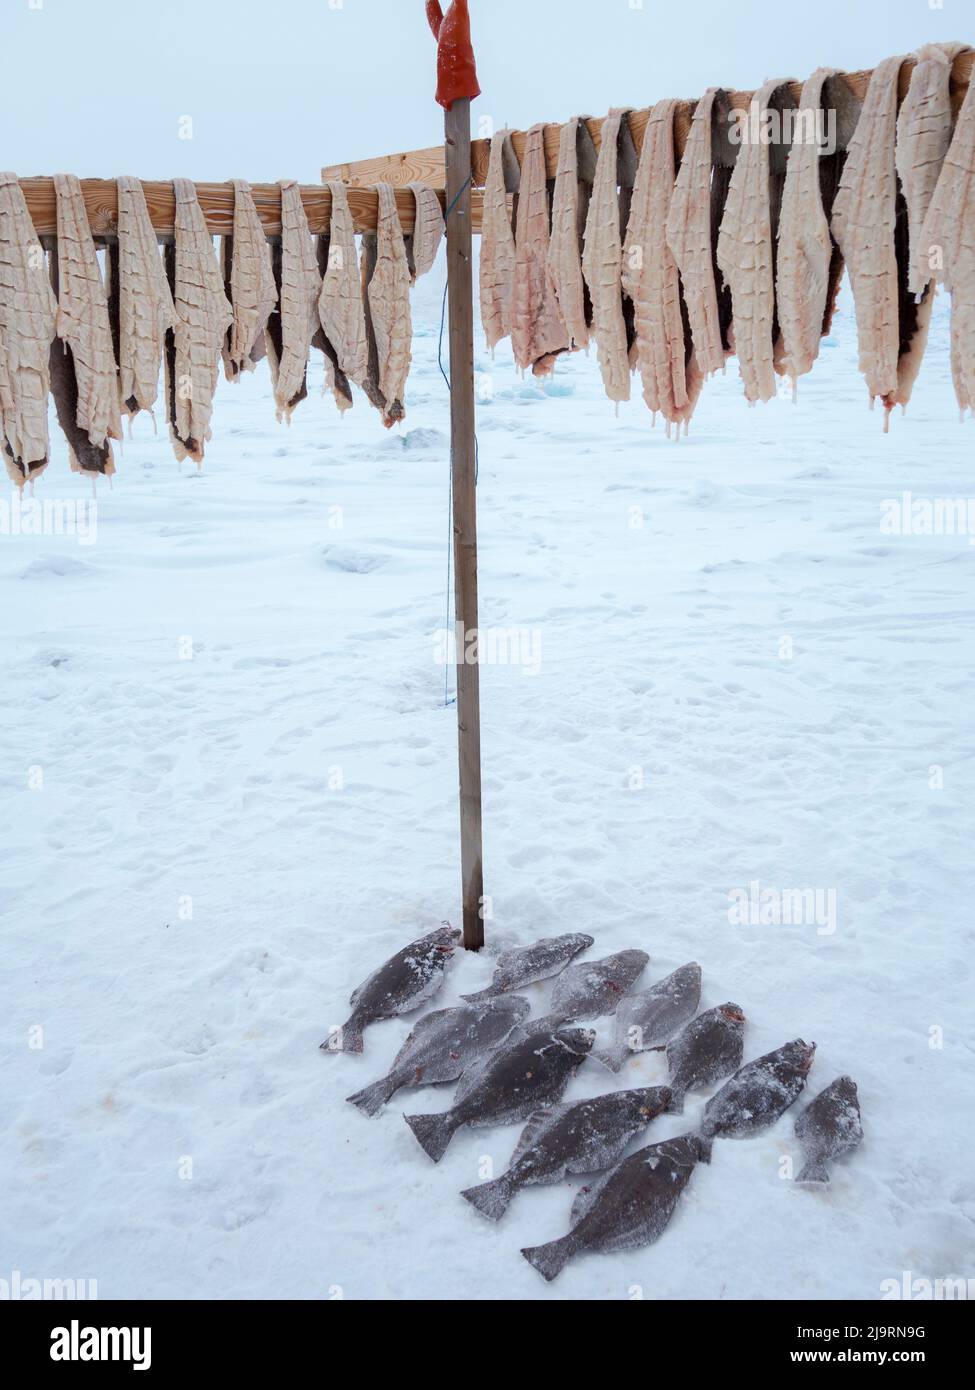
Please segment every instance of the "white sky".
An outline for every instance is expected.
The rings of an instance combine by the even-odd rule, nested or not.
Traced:
[[[322,164],[441,143],[443,117],[433,101],[435,47],[420,0],[0,0],[0,45],[4,89],[1,166],[26,175],[70,171],[80,176],[273,180],[284,176],[317,183]],[[694,97],[713,84],[748,89],[773,76],[802,78],[822,63],[854,70],[936,39],[975,39],[975,5],[972,0],[836,0],[772,5],[763,0],[610,0],[470,0],[482,94],[474,116],[517,127],[576,114],[600,115],[615,105],[644,106],[664,96]],[[178,138],[182,116],[193,117],[193,139]]]

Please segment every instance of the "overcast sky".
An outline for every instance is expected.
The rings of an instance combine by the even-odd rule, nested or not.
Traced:
[[[433,100],[435,44],[425,22],[423,0],[0,0],[0,48],[4,94],[0,166],[24,175],[66,171],[85,176],[271,180],[285,176],[317,183],[322,165],[442,142],[442,117]],[[470,0],[482,95],[474,116],[519,128],[576,114],[602,115],[613,105],[644,106],[664,96],[694,97],[711,84],[750,89],[770,77],[803,77],[821,63],[853,70],[936,39],[975,39],[975,5],[967,0],[823,0],[774,6],[763,0],[505,0]]]

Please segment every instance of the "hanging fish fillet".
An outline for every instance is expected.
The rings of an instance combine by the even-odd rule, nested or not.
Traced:
[[[713,129],[719,89],[713,88],[707,91],[697,104],[674,189],[667,221],[667,244],[680,272],[696,358],[703,374],[708,377],[723,369],[731,350],[730,333],[730,297],[721,284],[726,310],[723,324],[719,304],[719,272],[715,257],[716,233],[712,218]]]
[[[363,387],[368,373],[368,348],[359,260],[355,243],[355,232],[345,186],[339,182],[329,182],[327,186],[331,196],[331,216],[327,248],[327,257],[318,309],[324,335],[336,353],[337,365],[344,377]]]
[[[0,433],[7,472],[18,488],[41,475],[49,460],[48,409],[50,348],[55,336],[57,304],[48,279],[45,255],[39,243],[16,174],[0,172]]]
[[[559,157],[552,204],[552,228],[548,260],[549,278],[573,349],[587,348],[590,340],[589,323],[592,307],[585,284],[582,267],[582,248],[595,171],[595,150],[585,118],[572,118],[561,128]],[[592,154],[587,168],[580,168],[579,148],[581,143]]]
[[[221,265],[225,294],[233,308],[233,322],[224,339],[222,353],[225,376],[228,381],[239,381],[244,372],[252,371],[266,353],[265,332],[268,320],[277,303],[277,288],[273,276],[270,247],[255,205],[250,185],[245,180],[233,180],[234,196],[233,232],[221,240]]]
[[[910,247],[908,291],[919,296],[932,278],[920,233],[952,138],[952,117],[950,83],[953,60],[968,47],[960,42],[925,45],[918,52],[909,87],[897,121],[895,163],[907,209]]]
[[[549,279],[550,213],[544,146],[544,125],[538,124],[528,132],[522,165],[517,212],[515,260],[511,304],[511,337],[516,365],[523,370],[530,369],[537,378],[550,374],[554,368],[555,359],[569,348],[568,333]]]
[[[411,361],[412,325],[409,293],[410,277],[402,229],[397,210],[394,191],[389,183],[376,185],[379,201],[376,237],[368,240],[367,324],[370,358],[369,382],[374,394],[370,398],[378,402],[387,428],[405,417],[404,401],[406,384]]]
[[[223,341],[233,321],[233,310],[225,294],[212,240],[197,199],[194,183],[185,179],[173,180],[175,200],[175,244],[166,247],[166,267],[177,316],[175,332],[167,333],[165,357],[167,410],[172,444],[178,461],[188,457],[199,465],[203,462],[205,444],[211,437],[210,423]]]
[[[611,402],[627,401],[630,396],[630,376],[629,343],[622,294],[622,243],[619,183],[619,147],[621,127],[626,113],[621,109],[613,109],[604,121],[593,189],[584,236],[583,270],[593,304],[592,333],[597,345],[599,363],[606,392]]]
[[[761,137],[773,98],[785,86],[781,79],[768,82],[753,96],[748,120],[731,180],[718,240],[718,264],[732,292],[735,343],[748,402],[769,401],[776,395],[775,365],[777,332],[775,305],[775,242],[782,178],[773,179],[769,141]]]
[[[409,240],[412,282],[430,271],[435,263],[445,228],[443,211],[437,194],[430,186],[420,183],[412,183],[407,186],[414,195],[415,209],[415,219],[414,230]]]
[[[117,179],[118,215],[118,242],[108,248],[106,282],[118,369],[122,411],[131,418],[143,410],[151,414],[158,394],[159,374],[166,332],[175,327],[175,308],[140,180],[125,175]]]
[[[268,320],[266,339],[278,418],[289,421],[294,408],[307,396],[307,366],[312,339],[319,324],[318,305],[322,284],[312,239],[297,182],[283,179],[279,185],[281,192],[282,235],[272,254],[272,266],[278,291],[278,304]]]
[[[642,377],[644,401],[655,416],[659,411],[667,422],[668,437],[673,423],[680,438],[680,426],[688,423],[704,381],[692,349],[688,319],[682,296],[678,268],[665,237],[675,178],[674,124],[678,103],[671,98],[656,103],[650,114],[635,182],[622,263],[622,283],[634,305],[638,368]]]
[[[483,196],[482,231],[479,278],[482,323],[489,350],[493,351],[497,344],[512,333],[512,300],[516,247],[508,201],[508,185],[519,181],[517,161],[511,143],[510,131],[499,131],[492,137],[489,164]]]
[[[944,285],[951,295],[951,346],[953,383],[963,419],[966,409],[975,412],[975,83],[971,83],[957,121],[954,135],[922,230],[922,247],[935,279]]]
[[[79,181],[74,175],[58,174],[54,179],[57,208],[57,251],[51,257],[52,284],[58,297],[57,332],[62,344],[53,343],[50,361],[52,388],[60,422],[68,440],[71,470],[109,475],[115,471],[110,441],[121,439],[121,411],[118,374],[115,359],[106,293],[99,267]]]
[[[336,349],[327,336],[318,318],[311,346],[323,352],[325,359],[325,377],[322,394],[331,393],[341,414],[353,407],[353,400],[350,381],[340,366]],[[329,236],[326,234],[315,237],[316,259],[319,275],[323,281],[327,269],[329,254]]]

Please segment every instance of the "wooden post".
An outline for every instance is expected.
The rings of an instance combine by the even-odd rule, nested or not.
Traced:
[[[467,950],[479,950],[484,944],[482,909],[483,888],[479,678],[478,662],[465,660],[470,643],[476,652],[478,616],[475,407],[473,360],[473,279],[472,256],[470,99],[456,99],[445,117],[446,206],[449,211],[446,225],[449,313],[452,496],[458,738],[459,752],[460,816],[463,907],[463,943]]]

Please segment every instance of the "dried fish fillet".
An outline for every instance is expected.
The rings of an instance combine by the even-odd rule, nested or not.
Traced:
[[[194,184],[187,179],[173,180],[175,200],[175,244],[166,248],[165,264],[177,315],[176,330],[167,334],[165,355],[167,412],[174,451],[178,460],[188,457],[198,464],[203,462],[205,444],[211,437],[210,421],[224,337],[233,322],[233,309],[227,300],[211,237],[198,202]]]
[[[266,351],[264,335],[269,318],[277,303],[277,290],[272,269],[270,247],[255,205],[250,185],[245,180],[233,180],[234,196],[233,232],[222,238],[221,261],[225,293],[233,308],[233,321],[223,343],[222,353],[226,380],[238,382],[244,372],[252,371]]]
[[[411,361],[412,325],[409,293],[410,277],[402,229],[392,186],[386,182],[376,185],[379,201],[377,231],[370,249],[369,279],[367,286],[368,313],[367,328],[370,332],[370,379],[382,403],[383,422],[387,428],[405,417],[404,401],[406,384]]]
[[[908,288],[911,294],[920,295],[932,276],[921,238],[921,232],[952,136],[952,115],[950,83],[953,60],[968,47],[961,43],[928,44],[918,51],[909,87],[897,120],[895,163],[907,209],[910,237]]]
[[[298,403],[307,397],[307,366],[312,339],[319,324],[318,311],[321,283],[315,251],[301,197],[299,185],[293,180],[280,181],[282,234],[272,253],[272,268],[278,291],[278,304],[268,320],[266,339],[278,420],[289,420]]]
[[[508,183],[516,179],[517,162],[511,144],[510,131],[500,131],[493,136],[483,197],[482,234],[479,277],[482,323],[489,350],[493,351],[497,344],[511,334],[512,322],[511,315],[516,246],[508,200]]]
[[[667,244],[680,272],[696,358],[704,375],[709,376],[723,370],[731,349],[726,324],[723,332],[719,307],[718,270],[715,259],[715,236],[712,218],[713,127],[718,89],[712,87],[697,104],[674,189],[667,221]],[[730,322],[730,305],[725,317]]]
[[[770,140],[763,138],[773,97],[785,87],[782,80],[768,81],[753,97],[747,123],[742,125],[742,140],[730,185],[718,242],[718,264],[732,292],[735,346],[748,402],[769,401],[776,395],[775,367],[777,328],[775,309],[775,237],[779,190],[774,187],[770,156]]]
[[[597,345],[598,359],[606,392],[611,402],[627,401],[630,396],[630,348],[622,294],[622,242],[619,182],[619,147],[621,127],[627,114],[621,109],[613,109],[604,121],[593,189],[584,236],[583,270],[593,304],[592,332]]]
[[[688,423],[704,382],[692,350],[687,315],[682,299],[679,270],[665,238],[675,179],[674,124],[678,103],[671,98],[656,103],[650,113],[634,188],[623,257],[622,284],[634,305],[638,368],[642,378],[645,403],[654,414],[661,412],[667,424],[668,437],[674,423],[680,438],[680,426]]]
[[[18,487],[42,474],[49,460],[48,411],[50,348],[55,336],[57,304],[48,279],[46,261],[16,175],[0,172],[0,430],[7,473]]]
[[[52,279],[58,298],[57,333],[63,344],[53,344],[50,362],[52,382],[60,422],[68,437],[70,462],[73,471],[107,474],[115,472],[110,441],[121,439],[121,411],[118,374],[114,354],[108,304],[79,180],[74,175],[58,174],[54,179],[57,208],[57,252],[51,259]]]
[[[443,212],[438,195],[431,187],[421,183],[411,183],[408,187],[414,196],[415,208],[415,219],[414,230],[410,239],[410,248],[412,260],[411,272],[413,281],[429,272],[436,260],[445,228]]]
[[[117,179],[118,215],[118,243],[108,249],[108,297],[118,365],[122,409],[131,418],[143,410],[151,414],[158,394],[159,375],[166,332],[175,326],[175,309],[141,182],[135,178],[124,176]]]
[[[325,379],[322,394],[331,393],[341,414],[353,407],[353,400],[350,381],[340,366],[336,349],[327,336],[319,319],[312,341],[312,347],[321,350],[325,358]],[[323,279],[327,269],[329,254],[329,235],[320,235],[315,238],[316,246],[316,258],[319,274]]]
[[[355,242],[355,232],[345,187],[341,182],[329,182],[327,186],[331,196],[331,216],[327,248],[327,257],[319,303],[319,317],[325,337],[334,349],[339,369],[346,378],[361,386],[365,383],[368,372],[368,348],[360,267]]]
[[[975,84],[970,84],[922,231],[922,246],[935,279],[944,285],[951,295],[951,348],[953,383],[961,412],[975,411]]]
[[[552,227],[548,261],[549,279],[574,350],[588,347],[590,337],[589,324],[592,310],[585,284],[582,267],[582,249],[595,169],[595,164],[587,171],[580,169],[579,146],[584,142],[595,157],[591,136],[583,118],[573,118],[561,128],[558,165],[552,203]]]
[[[523,370],[531,369],[535,376],[546,376],[553,370],[555,359],[569,348],[569,336],[549,279],[550,213],[544,147],[544,125],[538,124],[528,132],[522,165],[517,214],[515,261],[511,305],[511,337],[516,365]]]

